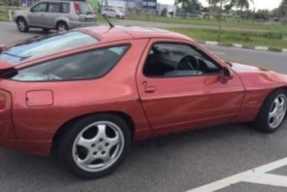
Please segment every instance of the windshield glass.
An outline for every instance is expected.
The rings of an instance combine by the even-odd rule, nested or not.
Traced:
[[[8,62],[12,64],[18,64],[26,59],[31,58],[39,57],[55,53],[62,51],[96,43],[98,40],[91,36],[81,32],[66,32],[68,33],[55,34],[43,37],[32,38],[14,46],[5,51],[0,54],[0,60]]]

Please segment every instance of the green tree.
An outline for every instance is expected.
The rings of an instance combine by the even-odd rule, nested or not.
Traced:
[[[176,2],[175,2],[177,6],[179,6],[184,12],[186,16],[186,13],[195,13],[195,14],[200,12],[201,6],[200,2],[198,1],[200,0],[176,0]]]
[[[213,12],[209,14],[215,15],[216,18],[218,23],[218,38],[217,36],[218,41],[221,41],[222,27],[222,20],[224,11],[224,7],[226,10],[226,8],[231,9],[232,7],[232,1],[234,0],[208,0],[208,2],[211,8],[209,9]]]
[[[242,18],[244,14],[244,9],[248,10],[249,9],[251,4],[254,4],[254,0],[232,0],[231,4],[236,7],[240,9],[241,17]]]

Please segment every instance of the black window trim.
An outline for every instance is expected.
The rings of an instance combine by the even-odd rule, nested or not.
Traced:
[[[45,12],[50,13],[59,13],[57,14],[61,13],[59,14],[65,14],[70,13],[70,6],[69,2],[48,2],[47,11]],[[51,12],[49,11],[51,3],[52,4],[59,4],[60,6],[60,12]],[[68,5],[68,12],[64,12],[63,10],[64,4]]]
[[[17,80],[13,79],[13,78],[15,75],[9,78],[9,80],[17,82],[30,83],[44,83],[63,82],[68,82],[81,81],[85,81],[96,80],[104,77],[110,73],[121,61],[122,59],[127,53],[130,49],[131,47],[131,43],[121,43],[119,44],[109,45],[101,47],[91,49],[78,52],[69,54],[62,56],[54,58],[48,59],[44,61],[37,62],[27,66],[22,67],[17,69],[18,71],[31,67],[55,60],[62,59],[66,57],[73,56],[80,54],[83,54],[89,52],[95,51],[101,49],[105,49],[109,48],[125,46],[127,47],[126,49],[121,56],[117,59],[116,64],[111,67],[108,71],[101,75],[97,77],[91,78],[76,79],[64,80],[42,80],[44,81],[38,80],[33,81]],[[18,74],[17,72],[16,76]]]
[[[48,12],[48,9],[49,3],[44,1],[42,1],[36,4],[32,7],[31,7],[30,11],[33,13],[44,13]],[[35,7],[40,5],[41,4],[46,4],[46,10],[43,12],[34,12],[33,10]]]
[[[49,2],[48,4],[47,13],[62,13],[62,6],[63,8],[62,4],[63,3],[57,2]],[[50,12],[50,5],[52,4],[58,4],[60,7],[60,12]]]
[[[154,41],[148,48],[148,53],[145,57],[144,63],[142,69],[142,73],[144,77],[151,79],[165,79],[176,78],[193,77],[211,76],[219,75],[220,74],[220,70],[223,68],[217,61],[212,58],[207,54],[206,53],[190,43],[186,42],[172,41],[158,40],[160,41]],[[144,69],[145,63],[148,57],[148,55],[151,49],[155,44],[177,44],[186,45],[194,49],[211,61],[220,69],[218,72],[215,72],[207,74],[191,75],[186,75],[168,76],[148,76],[144,74]]]

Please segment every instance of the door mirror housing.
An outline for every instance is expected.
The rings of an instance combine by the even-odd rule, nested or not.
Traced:
[[[219,79],[220,77],[220,81],[224,83],[231,79],[232,79],[232,73],[228,67],[223,67],[220,72]]]

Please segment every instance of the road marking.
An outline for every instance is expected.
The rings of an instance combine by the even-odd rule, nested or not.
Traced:
[[[272,174],[268,174],[268,172],[281,168],[287,165],[287,158],[282,159],[247,171],[228,177],[214,182],[194,189],[191,189],[185,192],[215,192],[222,189],[229,187],[229,186],[243,182],[248,183],[267,185],[271,186],[282,187],[286,187],[287,189],[287,176],[276,175]]]

